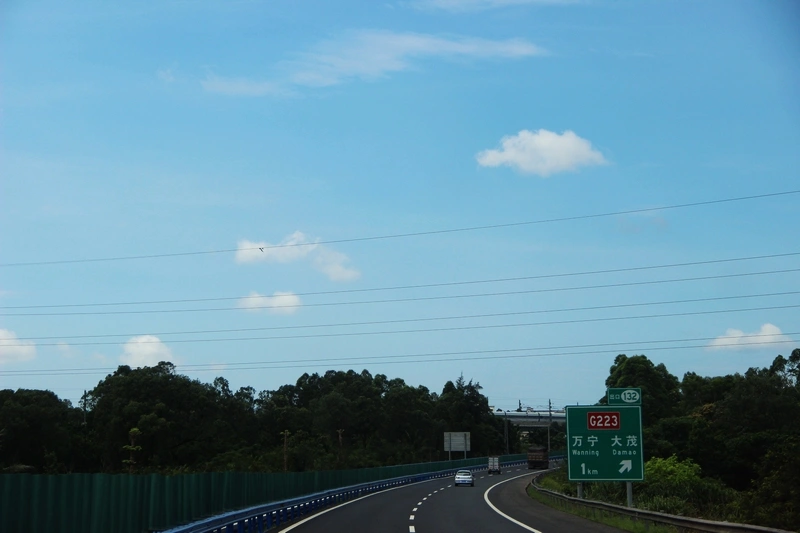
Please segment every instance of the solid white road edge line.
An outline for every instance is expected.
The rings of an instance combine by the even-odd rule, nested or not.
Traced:
[[[542,532],[524,524],[500,511],[500,510],[491,503],[488,496],[490,491],[494,488],[504,483],[523,477],[530,475],[529,472],[521,475],[513,477],[497,483],[493,485],[486,490],[484,494],[484,499],[489,506],[497,513],[503,517],[525,529],[534,533],[542,533]]]
[[[366,495],[340,504],[324,510],[297,522],[284,529],[278,530],[281,533],[289,531],[299,526],[304,523],[320,516],[334,510],[369,497],[399,489],[411,487],[420,484],[435,481],[435,479],[431,479],[425,481],[399,486],[372,493]]]

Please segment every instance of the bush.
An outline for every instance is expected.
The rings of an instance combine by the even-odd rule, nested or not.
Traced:
[[[678,497],[674,496],[654,496],[646,500],[640,502],[639,507],[648,510],[673,515],[686,515],[687,506],[685,501]]]
[[[738,493],[717,480],[701,477],[701,467],[689,459],[680,460],[674,455],[666,459],[652,458],[645,463],[645,481],[638,485],[637,503],[640,508],[667,513],[721,520],[728,519],[736,512],[738,501]]]

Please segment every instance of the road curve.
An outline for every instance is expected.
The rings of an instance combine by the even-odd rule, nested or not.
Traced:
[[[532,476],[528,474],[524,474],[518,477],[513,477],[500,484],[495,485],[486,492],[487,503],[492,505],[502,514],[526,526],[528,530],[543,533],[620,533],[620,529],[604,525],[573,515],[559,511],[530,498],[527,494],[526,488],[530,483]],[[517,531],[525,531],[524,527],[518,527]]]
[[[620,530],[557,511],[529,498],[525,492],[532,476],[527,470],[514,468],[500,475],[488,476],[485,471],[475,472],[475,487],[455,487],[451,478],[437,479],[371,494],[283,526],[279,531],[297,533],[461,533],[467,532],[520,533],[526,531],[537,533],[618,533]]]

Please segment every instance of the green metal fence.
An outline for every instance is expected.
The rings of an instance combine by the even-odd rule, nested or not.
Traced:
[[[7,533],[46,531],[65,533],[141,533],[161,530],[230,511],[352,485],[467,466],[486,465],[486,457],[450,461],[350,470],[291,473],[210,473],[175,475],[79,474],[52,475],[0,474],[0,531]],[[504,462],[526,460],[524,455],[511,455],[500,458]]]

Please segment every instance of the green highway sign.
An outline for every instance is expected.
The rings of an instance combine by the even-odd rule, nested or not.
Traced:
[[[642,405],[642,396],[640,388],[609,388],[607,391],[607,397],[608,405]]]
[[[566,413],[568,477],[570,481],[643,481],[644,475],[641,418],[641,406],[618,405],[616,406],[566,406]]]

